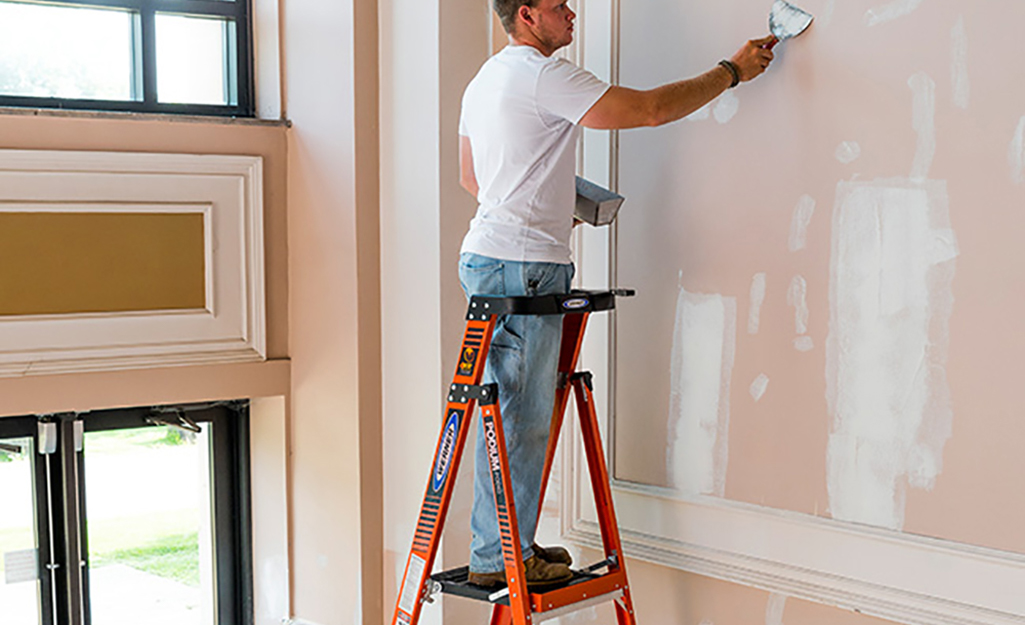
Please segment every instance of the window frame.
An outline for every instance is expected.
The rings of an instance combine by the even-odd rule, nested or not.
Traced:
[[[83,110],[164,114],[255,118],[253,48],[252,0],[61,0],[60,5],[68,7],[128,10],[136,14],[135,64],[137,87],[141,87],[142,100],[109,100],[7,95],[0,93],[0,107],[38,108],[65,110]],[[229,18],[235,21],[235,55],[227,55],[229,73],[234,71],[236,78],[234,94],[237,103],[224,105],[161,103],[157,99],[156,40],[156,13],[203,17]],[[19,3],[44,5],[49,3],[32,0],[11,0]]]

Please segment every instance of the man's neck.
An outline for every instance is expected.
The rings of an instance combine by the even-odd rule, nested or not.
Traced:
[[[531,33],[526,34],[528,35],[522,35],[518,34],[514,35],[508,35],[509,46],[529,46],[534,48],[547,57],[552,55],[556,50],[551,50],[546,46]]]

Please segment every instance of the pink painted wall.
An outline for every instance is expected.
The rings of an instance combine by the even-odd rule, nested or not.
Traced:
[[[1025,333],[1015,331],[1025,304],[1025,267],[1018,257],[1017,235],[1025,225],[1025,190],[1008,158],[1024,108],[1022,85],[1008,78],[1017,72],[1004,47],[1025,14],[1022,6],[953,2],[902,3],[809,0],[799,3],[818,17],[805,36],[778,46],[776,62],[764,76],[727,94],[737,99],[734,116],[724,102],[712,107],[706,120],[685,120],[667,128],[621,134],[620,189],[629,199],[619,222],[619,284],[639,288],[642,297],[620,311],[619,419],[631,426],[618,428],[617,477],[667,486],[666,458],[649,450],[666,448],[674,326],[679,290],[736,298],[735,356],[729,393],[728,462],[725,474],[725,498],[830,518],[843,504],[861,508],[849,521],[874,523],[870,504],[841,502],[873,479],[863,473],[830,489],[829,444],[838,426],[828,401],[830,337],[840,335],[831,288],[841,288],[835,273],[839,226],[834,221],[846,196],[838,183],[901,179],[903,184],[918,174],[946,191],[945,217],[957,243],[957,257],[929,271],[951,271],[949,321],[932,305],[926,361],[932,366],[925,402],[949,403],[953,415],[948,439],[930,432],[930,407],[911,444],[940,436],[933,485],[916,487],[912,470],[898,470],[894,488],[903,531],[1025,554],[1025,499],[1012,495],[1025,487],[1025,458],[1018,451],[1025,424],[1018,416],[1020,355],[1025,349]],[[769,3],[737,0],[713,4],[664,3],[662,11],[623,8],[622,83],[644,88],[699,72],[729,53],[745,38],[762,33]],[[794,275],[806,278],[810,351],[796,351],[795,309],[786,298]],[[804,250],[788,250],[793,213],[803,194],[816,201]],[[747,331],[752,277],[764,271],[768,286],[756,335]],[[935,116],[921,128],[935,136],[935,156],[930,161],[912,122],[916,109]],[[934,105],[916,99],[915,74],[934,84]],[[845,164],[835,155],[842,142],[858,142],[861,156]],[[920,448],[887,447],[887,462],[902,463]],[[755,402],[748,387],[762,373],[771,379],[763,398]],[[910,13],[869,24],[897,6],[918,6]],[[913,405],[895,407],[896,421],[915,410]],[[898,266],[884,265],[883,279],[900,274]],[[885,423],[865,408],[864,424]],[[906,207],[886,205],[890,216]]]

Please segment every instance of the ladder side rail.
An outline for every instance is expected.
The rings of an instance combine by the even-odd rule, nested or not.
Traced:
[[[511,609],[507,606],[498,604],[494,606],[490,622],[490,625],[512,625],[512,614]]]
[[[481,402],[481,415],[487,456],[490,469],[507,583],[509,590],[509,604],[513,625],[529,625],[532,620],[531,615],[530,598],[525,577],[525,570],[519,538],[519,531],[515,508],[514,495],[504,434],[499,405],[496,397],[493,402]]]
[[[492,335],[497,318],[492,316],[467,321],[460,357],[449,393],[442,425],[416,527],[393,614],[392,625],[414,625],[418,622],[426,592],[426,585],[433,568],[454,488],[455,477],[458,473],[469,430],[472,425],[476,402],[474,398],[452,393],[456,386],[475,386],[480,384]]]
[[[556,451],[571,391],[569,380],[576,368],[580,353],[584,335],[590,313],[564,315],[558,370],[558,382],[552,416],[539,497],[539,501],[543,503],[553,466]],[[538,505],[538,518],[540,520],[542,505]]]
[[[612,498],[610,482],[594,402],[590,373],[573,377],[572,382],[581,426],[581,430],[604,548],[606,557],[616,555],[616,564],[609,567],[610,572],[622,573],[624,582],[626,578],[625,560]],[[619,625],[636,625],[631,594],[628,584],[623,586],[624,596],[615,602],[618,621]]]

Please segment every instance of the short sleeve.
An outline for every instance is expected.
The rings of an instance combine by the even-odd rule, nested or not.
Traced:
[[[461,136],[468,136],[468,131],[466,126],[465,115],[465,106],[461,108],[458,129],[458,134]]]
[[[547,112],[576,124],[605,93],[611,86],[589,72],[560,57],[548,65],[539,73],[536,95],[538,106]]]

